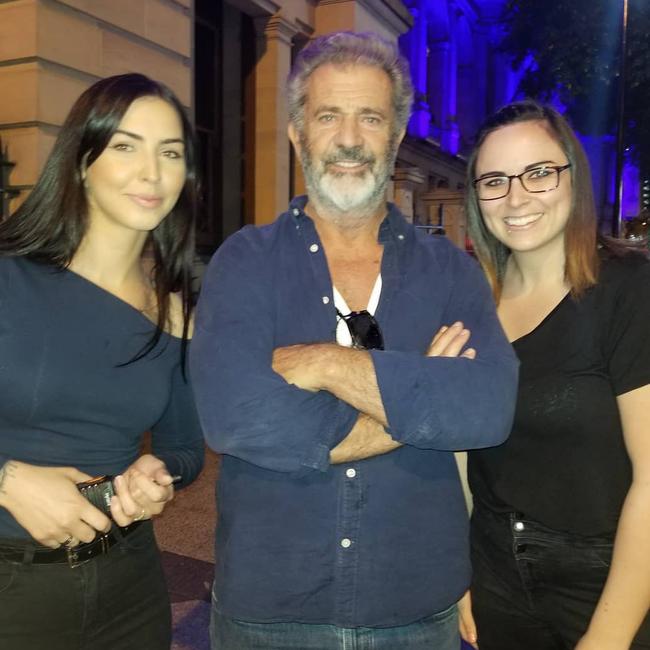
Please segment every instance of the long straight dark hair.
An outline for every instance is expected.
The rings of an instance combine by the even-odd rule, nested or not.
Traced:
[[[191,276],[194,247],[197,182],[196,152],[193,131],[182,105],[173,92],[162,84],[140,74],[132,73],[102,79],[90,87],[77,99],[66,119],[38,180],[29,196],[10,218],[0,224],[0,256],[22,256],[63,269],[68,267],[86,232],[88,225],[88,204],[81,170],[91,165],[103,152],[133,101],[143,97],[159,97],[175,109],[181,122],[185,147],[186,181],[174,208],[149,235],[145,248],[152,250],[154,261],[152,277],[157,303],[157,326],[151,338],[130,362],[141,359],[156,347],[169,320],[170,311],[169,293],[181,292],[183,312],[182,358],[185,354],[192,305]]]

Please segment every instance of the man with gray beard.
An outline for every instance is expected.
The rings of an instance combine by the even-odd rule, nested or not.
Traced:
[[[516,359],[498,324],[490,292],[476,263],[444,239],[419,234],[386,199],[386,189],[409,115],[412,93],[408,68],[395,46],[371,34],[335,33],[316,39],[299,54],[288,82],[289,136],[303,167],[309,196],[297,197],[271,226],[247,227],[229,239],[216,254],[204,279],[191,354],[191,371],[205,435],[210,446],[224,454],[218,486],[219,513],[211,633],[214,650],[283,649],[459,650],[456,603],[470,584],[466,512],[453,450],[496,445],[505,439],[511,423],[516,385]]]

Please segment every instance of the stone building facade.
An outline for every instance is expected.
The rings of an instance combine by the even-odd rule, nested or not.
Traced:
[[[12,207],[22,200],[37,179],[40,169],[52,146],[59,128],[73,102],[84,89],[101,77],[133,71],[140,71],[169,84],[188,107],[192,104],[192,33],[191,0],[11,0],[0,4],[0,137],[7,156],[15,164],[9,180],[12,186],[20,192]]]
[[[9,183],[21,192],[12,207],[22,200],[34,183],[71,103],[87,86],[103,76],[139,70],[169,85],[187,106],[197,125],[204,183],[199,229],[199,249],[208,255],[225,237],[246,223],[267,223],[286,207],[289,198],[305,188],[286,135],[287,111],[284,83],[295,54],[310,38],[336,30],[373,31],[398,42],[411,65],[416,93],[415,111],[399,154],[390,195],[415,222],[434,231],[440,225],[460,247],[465,243],[464,222],[460,208],[465,169],[464,155],[478,122],[495,106],[510,99],[517,79],[495,51],[497,19],[503,0],[10,0],[0,3],[0,139],[9,159],[15,163]]]

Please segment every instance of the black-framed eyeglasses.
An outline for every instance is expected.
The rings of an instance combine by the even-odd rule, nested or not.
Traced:
[[[518,179],[525,191],[532,193],[541,193],[555,190],[559,185],[561,172],[571,167],[571,163],[561,166],[545,165],[526,170],[519,174],[513,175],[488,174],[472,181],[480,201],[493,200],[506,197],[510,191],[513,179]]]
[[[349,330],[354,348],[368,350],[373,349],[384,350],[383,336],[378,323],[374,317],[367,310],[357,311],[353,311],[346,315],[344,315],[336,308],[337,316],[345,322]]]

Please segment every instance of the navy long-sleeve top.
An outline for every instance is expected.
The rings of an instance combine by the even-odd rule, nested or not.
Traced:
[[[203,462],[204,444],[190,386],[181,373],[180,339],[164,334],[156,349],[142,359],[125,365],[147,342],[155,327],[143,314],[125,302],[71,271],[37,263],[21,257],[0,257],[0,466],[9,459],[45,466],[73,466],[93,476],[122,473],[139,455],[144,431],[152,431],[152,452],[166,463],[168,470],[183,477],[182,485],[186,485],[199,474]],[[0,508],[0,537],[27,539],[29,535],[4,508]]]
[[[506,438],[512,420],[517,377],[515,357],[500,328],[489,289],[476,262],[445,240],[416,232],[392,205],[378,233],[384,249],[381,270],[383,286],[376,316],[382,330],[386,350],[371,352],[391,436],[404,445],[391,453],[358,462],[329,465],[329,450],[348,434],[359,413],[327,391],[307,392],[287,383],[270,368],[274,348],[293,344],[335,341],[336,317],[326,258],[312,220],[303,212],[306,198],[300,196],[272,226],[246,228],[226,240],[211,262],[203,282],[191,355],[191,369],[200,418],[208,444],[224,455],[217,491],[216,594],[223,614],[256,623],[287,621],[345,626],[394,626],[409,623],[444,609],[461,596],[471,579],[467,545],[467,516],[453,451],[499,444]],[[472,333],[471,344],[478,352],[477,359],[425,357],[428,345],[440,326],[462,320]]]

